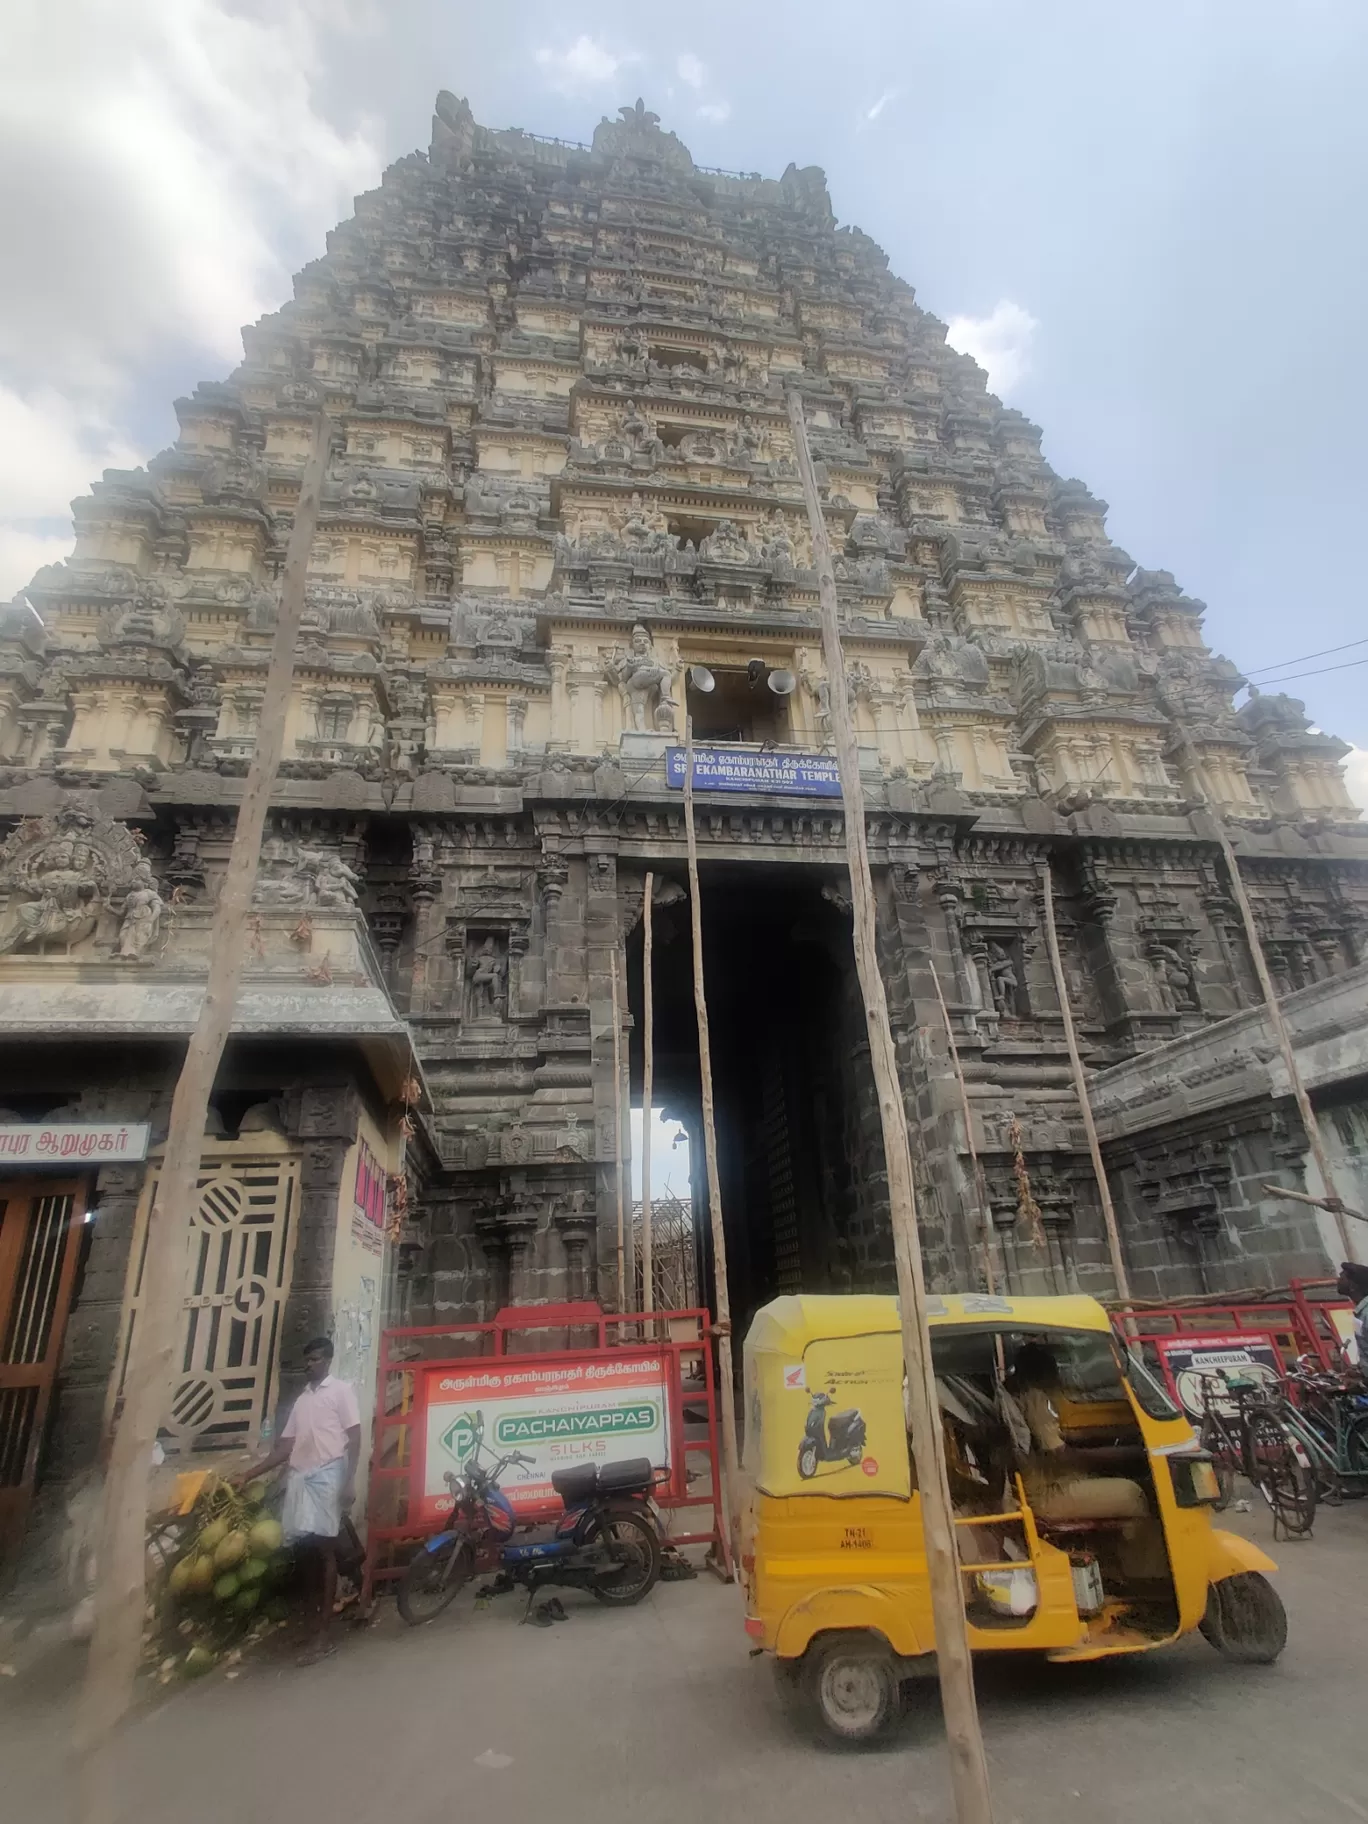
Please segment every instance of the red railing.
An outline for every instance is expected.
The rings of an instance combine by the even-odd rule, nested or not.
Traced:
[[[618,1314],[584,1303],[503,1308],[492,1321],[389,1329],[381,1332],[367,1497],[367,1538],[362,1600],[368,1606],[377,1587],[402,1576],[408,1554],[401,1547],[426,1535],[431,1525],[409,1514],[414,1502],[414,1426],[425,1418],[419,1383],[430,1371],[461,1367],[484,1357],[532,1367],[563,1359],[608,1356],[625,1347],[657,1351],[668,1365],[670,1463],[668,1478],[652,1490],[654,1503],[668,1514],[707,1507],[712,1521],[705,1530],[668,1531],[668,1545],[709,1544],[730,1574],[718,1453],[717,1401],[710,1316],[704,1309]],[[690,1464],[705,1458],[708,1491],[691,1494]],[[705,1435],[688,1438],[686,1408],[705,1415]],[[541,1337],[542,1347],[509,1349],[509,1338]]]
[[[1256,1332],[1273,1336],[1286,1366],[1291,1366],[1300,1355],[1312,1355],[1327,1373],[1343,1366],[1342,1339],[1329,1313],[1352,1308],[1346,1300],[1335,1296],[1313,1298],[1307,1294],[1336,1285],[1334,1280],[1290,1280],[1285,1292],[1254,1300],[1223,1301],[1219,1297],[1165,1306],[1136,1306],[1133,1311],[1134,1332],[1142,1343],[1162,1338],[1198,1334]],[[1121,1317],[1114,1311],[1114,1320],[1121,1331]]]

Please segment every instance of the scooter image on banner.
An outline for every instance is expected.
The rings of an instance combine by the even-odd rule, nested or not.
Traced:
[[[864,1455],[867,1432],[865,1419],[857,1408],[829,1411],[834,1402],[834,1394],[815,1391],[805,1427],[805,1435],[798,1448],[797,1467],[800,1478],[812,1479],[821,1463],[843,1461],[853,1467],[859,1465]]]

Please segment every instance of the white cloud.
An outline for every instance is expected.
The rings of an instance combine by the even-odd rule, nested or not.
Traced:
[[[1031,346],[1039,323],[1024,307],[1010,300],[1000,300],[990,315],[983,318],[961,316],[950,319],[946,340],[955,349],[970,356],[986,369],[992,389],[1005,399],[1029,371]]]
[[[703,88],[707,80],[707,68],[699,58],[692,53],[681,53],[677,60],[676,68],[679,76],[687,85],[697,90]]]
[[[1361,809],[1368,811],[1368,749],[1354,746],[1344,760],[1346,783],[1350,794],[1354,801]]]
[[[0,67],[0,241],[10,256],[10,280],[0,291],[0,513],[5,555],[0,597],[28,578],[13,573],[35,553],[45,562],[70,500],[103,468],[137,461],[120,421],[136,378],[171,352],[216,375],[241,356],[240,327],[285,301],[294,257],[316,249],[358,189],[375,184],[382,164],[378,138],[368,123],[340,131],[315,104],[321,61],[315,24],[335,35],[366,24],[360,7],[291,0],[249,10],[231,0],[9,1],[5,60]]]
[[[38,570],[46,565],[62,561],[70,556],[73,543],[71,534],[46,534],[28,530],[21,526],[0,523],[0,603],[7,602],[32,580]]]
[[[107,467],[122,468],[136,466],[143,458],[99,415],[82,415],[67,397],[51,392],[36,393],[26,398],[0,383],[0,500],[6,520],[22,522],[64,516],[70,499],[86,492],[91,480]]]
[[[730,103],[723,101],[700,104],[696,111],[699,118],[715,123],[720,123],[726,121],[732,112]]]
[[[7,601],[43,565],[68,555],[73,543],[68,506],[106,468],[134,468],[144,458],[97,410],[83,410],[67,396],[48,390],[25,397],[0,383],[0,601]]]
[[[582,33],[568,48],[559,50],[544,45],[534,52],[534,60],[547,74],[548,85],[559,93],[570,95],[611,82],[622,68],[641,61],[640,54],[632,51],[613,51],[601,41]]]
[[[49,373],[60,367],[84,383],[107,383],[169,334],[229,360],[240,354],[239,327],[288,296],[288,276],[278,248],[291,234],[316,245],[359,188],[377,181],[381,154],[368,127],[341,134],[315,109],[312,85],[318,56],[308,0],[279,0],[263,17],[246,17],[223,0],[74,0],[61,7],[19,0],[0,80],[0,165],[13,175],[0,191],[0,239],[24,250],[23,283],[7,285],[0,307],[0,359],[43,361]]]

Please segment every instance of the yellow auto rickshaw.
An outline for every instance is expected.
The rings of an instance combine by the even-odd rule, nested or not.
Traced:
[[[934,1360],[971,1646],[976,1651],[1034,1651],[1063,1662],[1145,1651],[1198,1629],[1225,1655],[1247,1662],[1270,1663],[1285,1645],[1287,1619],[1266,1573],[1277,1567],[1258,1547],[1210,1522],[1218,1479],[1185,1418],[1137,1355],[1121,1349],[1103,1307],[1088,1297],[946,1296],[929,1300]],[[920,1504],[906,1430],[905,1381],[897,1301],[889,1296],[785,1296],[758,1311],[745,1342],[745,1467],[751,1491],[742,1556],[749,1636],[807,1694],[830,1733],[847,1742],[873,1738],[894,1721],[903,1680],[927,1665],[935,1643]]]

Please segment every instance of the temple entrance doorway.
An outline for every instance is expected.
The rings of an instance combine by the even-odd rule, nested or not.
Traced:
[[[802,866],[706,863],[700,869],[706,994],[710,1021],[719,1162],[734,1333],[740,1341],[755,1309],[780,1293],[890,1290],[895,1282],[877,1111],[841,875]],[[682,875],[665,874],[667,903],[654,907],[655,1107],[683,1125],[689,1136],[690,1182],[698,1250],[698,1284],[711,1307],[713,1294],[688,902]],[[641,1106],[643,1053],[642,936],[640,923],[628,943],[628,994],[633,1020],[629,1051],[632,1104]]]

